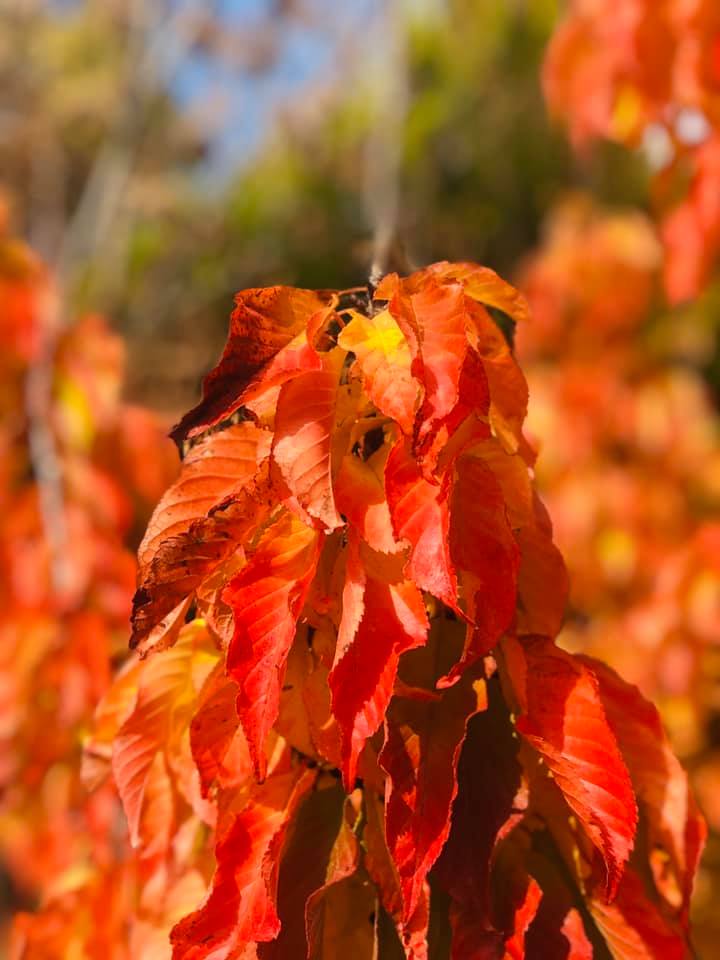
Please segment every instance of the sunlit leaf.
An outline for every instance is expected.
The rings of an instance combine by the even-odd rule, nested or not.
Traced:
[[[333,708],[342,732],[343,776],[346,787],[351,788],[354,782],[358,756],[366,740],[380,727],[391,696],[400,654],[425,642],[428,625],[422,595],[413,582],[401,580],[391,581],[383,579],[381,570],[367,569],[358,546],[352,544],[347,566],[347,577],[343,593],[343,610],[334,665],[329,677]]]
[[[174,429],[172,435],[176,442],[180,442],[199,433],[230,415],[241,403],[242,393],[252,378],[307,325],[314,313],[323,309],[331,298],[321,293],[287,287],[277,286],[245,290],[237,295],[227,342],[221,360],[203,381],[203,401],[186,415]]]
[[[227,655],[227,669],[239,686],[238,711],[259,777],[264,775],[266,763],[263,747],[267,736],[278,715],[280,688],[285,665],[308,588],[315,571],[321,546],[321,536],[289,512],[285,512],[265,533],[248,563],[227,585],[223,597],[233,610],[234,632]]]
[[[637,808],[628,771],[603,707],[597,677],[582,663],[543,638],[529,639],[521,643],[508,638],[503,645],[508,680],[516,699],[519,715],[516,724],[517,730],[539,753],[566,801],[603,857],[607,872],[606,891],[609,899],[615,893],[634,842],[637,823]]]

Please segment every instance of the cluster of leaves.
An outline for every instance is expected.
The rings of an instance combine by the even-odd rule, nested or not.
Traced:
[[[573,141],[579,147],[600,136],[635,146],[643,143],[656,170],[654,189],[662,215],[662,236],[668,255],[665,261],[665,288],[673,303],[695,296],[705,286],[720,249],[720,94],[720,11],[715,0],[623,0],[618,16],[609,18],[604,4],[593,0],[572,0],[565,18],[555,32],[547,56],[544,73],[546,95],[553,111],[568,120]]]
[[[719,420],[701,377],[688,363],[688,334],[700,337],[699,350],[707,350],[697,306],[685,319],[653,308],[663,254],[650,222],[638,213],[605,214],[584,198],[575,198],[554,213],[543,247],[527,261],[520,280],[533,310],[534,323],[518,332],[518,349],[527,373],[533,400],[528,426],[541,445],[536,478],[554,521],[555,534],[570,571],[572,613],[564,627],[563,644],[605,659],[658,703],[676,749],[693,764],[696,785],[711,826],[720,829],[716,801],[718,761],[714,743],[720,675],[716,655],[720,609],[720,566],[718,560],[720,489]]]
[[[686,957],[688,903],[705,830],[653,706],[602,663],[567,653],[554,643],[566,602],[566,572],[531,480],[534,456],[522,434],[528,387],[490,308],[524,324],[528,308],[517,292],[486,267],[442,262],[402,279],[391,273],[374,291],[314,292],[279,286],[239,293],[224,354],[205,382],[203,400],[173,432],[186,454],[180,477],[161,498],[140,548],[132,640],[136,650],[102,701],[85,752],[85,781],[96,785],[111,771],[126,813],[134,859],[125,852],[83,890],[59,891],[38,915],[17,919],[16,956],[168,956],[167,930],[174,960],[288,957],[569,957]]]
[[[0,209],[0,503],[0,593],[4,613],[0,633],[0,744],[0,853],[6,888],[17,903],[33,903],[92,853],[100,862],[113,860],[112,829],[120,811],[113,791],[106,789],[88,798],[79,777],[83,738],[91,724],[96,705],[109,686],[113,669],[126,644],[126,625],[135,584],[135,564],[129,545],[173,474],[172,446],[163,439],[160,425],[145,411],[122,405],[118,400],[123,346],[98,317],[82,317],[72,329],[61,330],[53,288],[44,269],[27,248],[10,237]]]

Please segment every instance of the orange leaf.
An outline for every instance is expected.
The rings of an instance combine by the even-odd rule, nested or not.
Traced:
[[[341,350],[323,356],[323,366],[321,370],[301,374],[286,383],[281,389],[277,404],[272,454],[291,493],[308,513],[319,520],[329,532],[341,524],[335,505],[332,482],[331,454],[340,372],[343,359]]]
[[[402,331],[388,310],[382,310],[369,317],[355,312],[351,312],[351,319],[338,337],[338,344],[345,350],[354,354],[367,393],[377,410],[397,423],[406,435],[412,434],[419,392],[419,388],[411,373],[411,353]]]
[[[201,625],[187,625],[175,646],[143,662],[138,674],[138,691],[135,706],[114,738],[112,750],[112,768],[128,821],[131,843],[146,849],[153,844],[153,834],[142,829],[143,818],[153,794],[157,798],[158,778],[164,778],[167,765],[171,766],[181,750],[180,739],[190,722],[197,692],[218,658],[217,649],[206,631]]]
[[[213,571],[239,549],[247,536],[261,525],[274,504],[269,494],[269,487],[266,468],[257,478],[230,495],[210,510],[208,516],[192,521],[186,531],[160,544],[151,563],[144,573],[133,601],[133,606],[131,647],[135,647],[161,621],[198,588]]]
[[[259,464],[269,456],[271,435],[248,422],[231,426],[222,432],[209,435],[193,446],[183,462],[180,477],[166,492],[155,509],[138,551],[140,567],[145,570],[155,556],[161,544],[187,531],[192,522],[205,516],[228,495],[255,477]]]

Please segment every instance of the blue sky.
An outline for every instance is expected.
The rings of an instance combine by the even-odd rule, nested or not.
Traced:
[[[222,132],[216,139],[210,160],[212,174],[221,177],[242,166],[268,132],[279,107],[305,88],[331,75],[336,59],[337,36],[355,30],[361,43],[367,21],[380,0],[315,0],[309,5],[314,16],[311,23],[278,21],[279,50],[277,60],[269,71],[255,74],[231,68],[206,55],[194,53],[184,61],[173,80],[173,90],[180,103],[189,109],[198,108],[215,93],[224,101]],[[218,7],[221,17],[242,36],[242,30],[266,21],[273,9],[272,0],[220,0]]]

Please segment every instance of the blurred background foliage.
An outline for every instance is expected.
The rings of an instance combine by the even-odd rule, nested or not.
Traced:
[[[652,173],[644,151],[605,141],[577,153],[560,127],[549,120],[540,85],[543,57],[564,5],[554,0],[419,0],[389,5],[379,0],[232,0],[202,3],[172,0],[0,0],[0,187],[10,203],[14,228],[54,267],[67,320],[87,310],[103,312],[128,345],[126,397],[171,419],[187,409],[224,341],[234,291],[271,282],[339,289],[367,282],[370,264],[373,211],[393,198],[373,195],[372,153],[399,151],[399,228],[411,263],[472,258],[518,280],[530,299],[536,320],[517,342],[531,385],[530,428],[541,453],[537,474],[574,580],[565,643],[608,659],[660,703],[676,748],[692,772],[712,833],[696,898],[698,949],[709,958],[720,930],[713,906],[720,894],[720,573],[717,558],[720,475],[717,408],[720,295],[714,283],[695,301],[670,309],[662,292],[662,253],[652,217]]]
[[[232,292],[242,287],[280,281],[312,287],[346,287],[365,281],[370,255],[366,186],[368,141],[380,121],[376,107],[395,65],[379,51],[383,4],[359,1],[346,7],[310,0],[224,4],[130,3],[119,0],[4,2],[0,49],[0,166],[3,182],[14,202],[16,225],[46,259],[63,263],[73,305],[103,310],[130,341],[130,396],[175,413],[190,404],[199,379],[222,343]],[[397,5],[404,35],[409,106],[405,123],[389,132],[402,146],[401,221],[405,243],[414,262],[471,257],[511,274],[520,257],[537,242],[542,219],[563,190],[582,185],[607,202],[647,202],[647,177],[642,160],[609,144],[581,164],[572,158],[562,133],[548,122],[538,81],[543,53],[558,12],[554,0],[454,0],[450,1]],[[286,70],[288,38],[292,38],[300,64]]]

